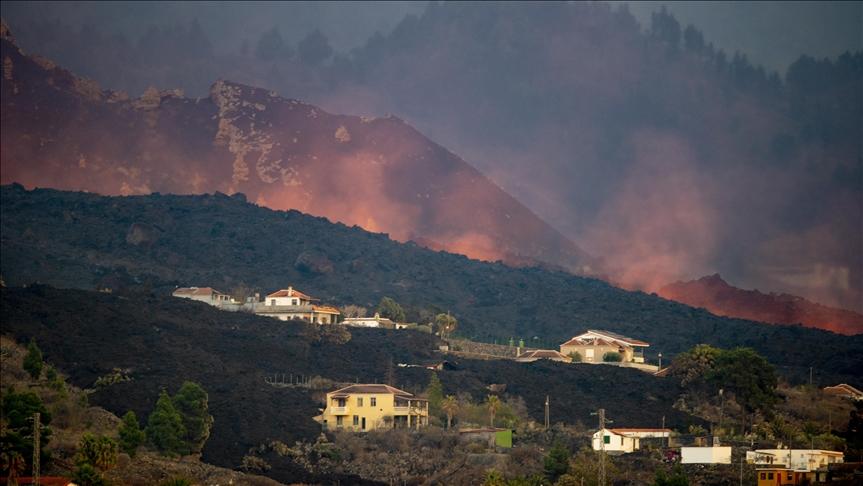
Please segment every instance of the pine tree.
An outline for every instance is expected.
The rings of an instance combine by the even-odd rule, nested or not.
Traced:
[[[43,356],[41,351],[34,340],[31,339],[27,349],[28,349],[23,361],[23,369],[28,372],[33,379],[39,379],[43,368]]]
[[[136,414],[132,411],[128,411],[122,418],[122,422],[119,429],[119,443],[122,450],[133,457],[138,447],[143,444],[146,438],[145,432],[141,429]]]
[[[185,430],[184,441],[191,452],[195,453],[200,452],[209,436],[213,422],[213,418],[208,412],[208,396],[206,392],[199,384],[186,381],[181,387],[173,399],[174,405],[182,417]]]
[[[441,405],[444,396],[442,384],[436,373],[432,373],[429,384],[426,390],[426,392],[429,402],[430,413],[437,415],[441,409]]]
[[[187,453],[189,448],[182,442],[186,432],[181,414],[176,409],[170,397],[165,390],[162,390],[153,411],[148,418],[148,424],[146,428],[146,435],[149,441],[161,452],[167,455],[177,455]]]

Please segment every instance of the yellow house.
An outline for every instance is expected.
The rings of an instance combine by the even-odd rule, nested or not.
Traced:
[[[416,397],[410,393],[385,384],[355,384],[327,393],[326,398],[326,409],[314,419],[323,425],[324,430],[337,430],[364,431],[387,428],[417,428],[428,425],[428,400]]]

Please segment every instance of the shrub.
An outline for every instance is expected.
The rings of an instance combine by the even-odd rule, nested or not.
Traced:
[[[549,451],[544,460],[544,472],[546,477],[552,482],[554,482],[569,471],[569,467],[570,451],[561,443],[557,441]]]
[[[26,354],[23,361],[23,369],[29,373],[34,380],[40,378],[44,363],[43,362],[43,356],[41,351],[34,340],[31,339],[28,345]]]
[[[603,356],[603,361],[606,362],[621,362],[623,357],[620,353],[616,352],[606,352]]]
[[[116,441],[109,437],[103,436],[96,436],[90,433],[85,432],[78,444],[77,461],[79,465],[84,464],[88,464],[103,471],[111,468],[116,465],[118,452],[118,445]]]
[[[574,352],[569,353],[569,357],[571,358],[573,363],[578,363],[583,361],[583,357],[582,356],[579,352],[575,351],[572,351]]]
[[[192,480],[185,477],[179,476],[181,477],[175,477],[167,479],[158,484],[160,486],[192,486],[193,484]]]

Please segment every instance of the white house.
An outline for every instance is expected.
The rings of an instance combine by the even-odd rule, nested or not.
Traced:
[[[175,297],[188,299],[203,302],[215,306],[219,306],[223,304],[228,304],[234,302],[230,295],[218,291],[210,287],[179,287],[171,294]]]
[[[281,289],[266,296],[263,302],[255,306],[254,310],[256,314],[280,319],[285,321],[290,320],[303,320],[314,323],[323,324],[335,323],[340,313],[335,307],[315,304],[320,301],[289,286],[287,289]]]
[[[672,432],[670,429],[644,428],[622,428],[608,429],[606,428],[594,433],[592,439],[592,448],[598,451],[603,449],[607,452],[614,454],[619,454],[630,453],[640,449],[640,440],[646,438],[669,438]]]
[[[390,329],[396,329],[397,325],[395,322],[387,318],[380,317],[379,313],[375,313],[374,317],[360,317],[344,318],[342,324],[350,326],[359,327],[383,328]]]
[[[717,446],[713,447],[681,447],[681,464],[731,464],[731,454],[732,448],[729,446]]]

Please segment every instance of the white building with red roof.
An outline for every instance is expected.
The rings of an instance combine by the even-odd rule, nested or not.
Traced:
[[[592,443],[592,448],[597,451],[602,450],[611,453],[617,453],[619,454],[630,453],[640,449],[642,439],[663,439],[667,440],[671,436],[672,430],[664,428],[622,428],[606,429],[608,428],[597,431],[593,434]]]
[[[619,353],[623,363],[644,363],[643,349],[650,346],[647,342],[642,341],[611,332],[600,330],[590,330],[572,338],[560,346],[560,353],[567,356],[578,353],[582,362],[591,363],[602,363],[607,353]]]
[[[255,314],[277,318],[281,320],[302,320],[319,324],[331,324],[337,321],[340,311],[334,307],[319,304],[319,300],[289,286],[287,289],[281,289],[266,296],[264,301],[255,306]]]

